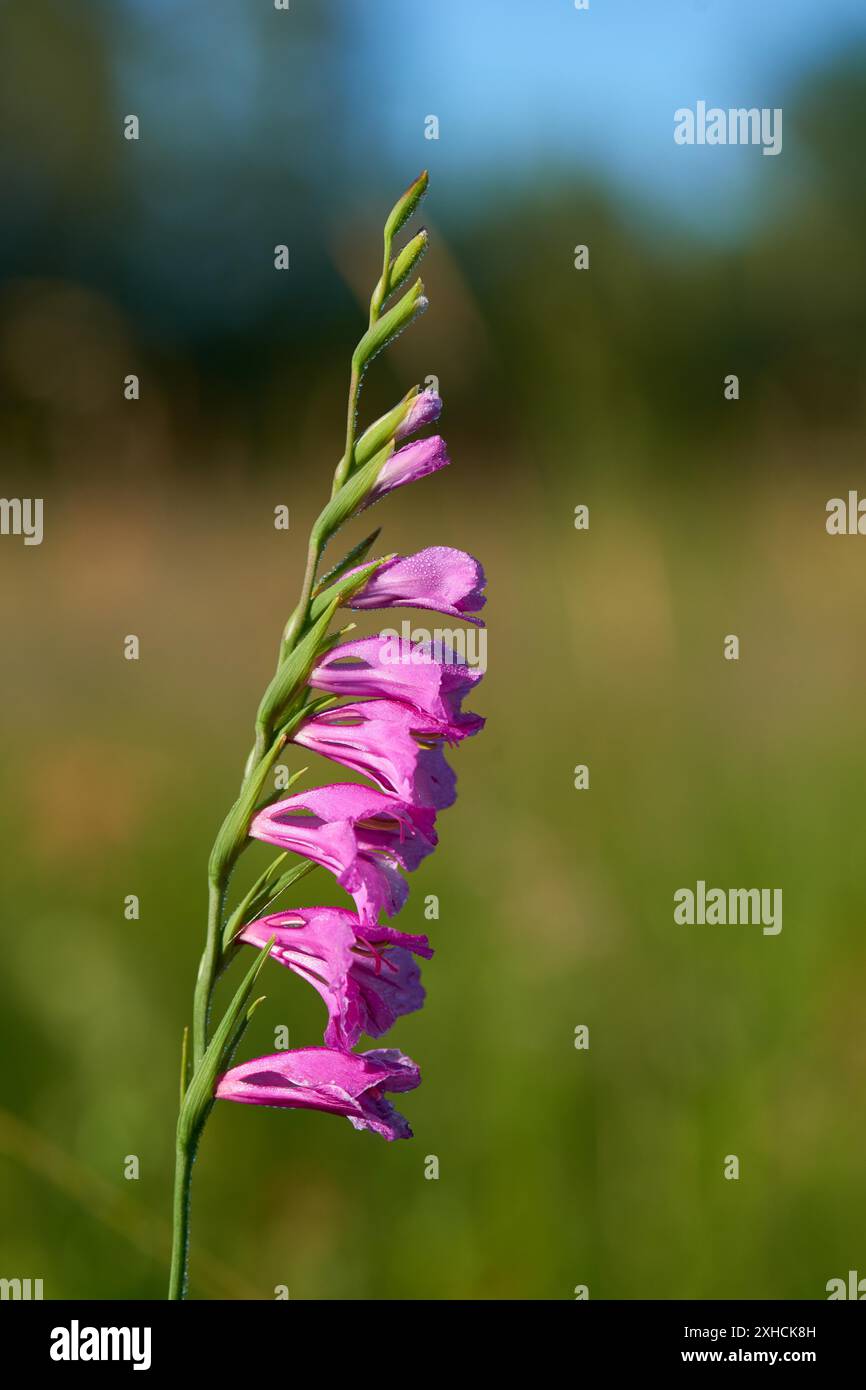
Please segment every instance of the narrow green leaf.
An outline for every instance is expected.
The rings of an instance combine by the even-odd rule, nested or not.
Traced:
[[[320,593],[332,582],[344,574],[355,565],[363,561],[377,539],[381,531],[380,526],[369,535],[350,549],[344,557],[333,568],[320,578],[316,586],[315,593]]]
[[[264,914],[271,905],[292,885],[307,876],[316,866],[314,862],[309,860],[302,860],[266,886],[254,885],[255,892],[251,891],[236,907],[227,921],[223,936],[223,950],[227,949],[244,927]]]
[[[283,851],[270,862],[246,892],[231,913],[224,929],[223,942],[224,948],[232,939],[239,928],[248,921],[254,919],[257,914],[257,905],[266,899],[273,883],[279,874],[279,866],[288,858],[288,851]]]
[[[266,995],[261,995],[250,1004],[245,1013],[238,1022],[224,1049],[219,1071],[229,1069],[238,1046],[255,1012],[266,999]]]
[[[270,884],[275,881],[278,875],[278,867],[284,862],[288,855],[288,851],[284,850],[271,861],[260,878],[254,886],[267,889]]]
[[[265,907],[270,906],[286,889],[306,876],[319,866],[314,861],[307,860],[287,871],[274,883],[271,894]]]
[[[180,1103],[182,1106],[186,1091],[188,1082],[189,1066],[189,1028],[187,1024],[183,1031],[179,1090],[180,1094]]]

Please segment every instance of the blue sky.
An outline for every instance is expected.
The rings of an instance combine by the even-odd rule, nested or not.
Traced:
[[[575,11],[573,0],[444,0],[408,6],[404,0],[377,0],[376,4],[349,5],[354,32],[349,76],[366,148],[373,146],[398,167],[412,167],[426,151],[420,135],[424,114],[440,115],[440,145],[425,142],[431,165],[502,180],[541,167],[596,172],[628,194],[656,198],[696,225],[737,221],[736,210],[788,172],[798,156],[792,128],[779,159],[766,158],[753,148],[681,148],[673,143],[673,112],[702,99],[715,106],[781,107],[801,76],[866,40],[866,0],[590,0],[590,11]]]
[[[268,0],[123,0],[135,28],[118,39],[116,61],[125,110],[143,107],[164,125],[164,140],[181,157],[193,159],[233,147],[278,176],[281,159],[301,161],[321,188],[342,188],[343,195],[381,197],[429,165],[441,200],[460,216],[471,215],[473,185],[484,198],[511,189],[521,197],[537,178],[553,174],[566,189],[586,174],[612,184],[618,193],[664,221],[672,215],[701,234],[727,236],[752,218],[803,171],[796,127],[783,122],[783,154],[768,159],[753,147],[681,147],[673,141],[674,111],[702,100],[719,107],[784,107],[803,77],[860,48],[866,58],[866,0],[590,0],[589,11],[576,11],[573,0],[293,0],[288,12],[276,13]],[[424,140],[424,118],[434,113],[440,120],[439,142]],[[99,0],[108,21],[115,0]]]

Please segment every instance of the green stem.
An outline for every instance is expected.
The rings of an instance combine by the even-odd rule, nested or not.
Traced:
[[[173,1211],[173,1235],[171,1265],[168,1296],[169,1300],[179,1301],[186,1297],[189,1254],[191,1181],[196,1145],[195,1141],[185,1144],[177,1138]]]
[[[222,919],[228,881],[236,854],[226,858],[217,853],[222,829],[212,852],[208,883],[208,907],[206,941],[200,963],[195,987],[192,1036],[193,1079],[202,1062],[208,1043],[208,1022],[213,990],[223,962]],[[169,1292],[169,1299],[182,1299],[185,1293],[189,1250],[189,1216],[192,1167],[199,1136],[204,1124],[204,1118],[194,1138],[184,1138],[179,1129],[177,1141],[173,1217],[172,1261]],[[271,762],[283,743],[279,738],[267,755],[263,754],[254,761],[244,780],[244,787],[261,767],[262,756],[270,756]],[[186,1058],[187,1040],[185,1034],[182,1064],[181,1091],[181,1113],[186,1089]]]
[[[280,652],[280,662],[289,654],[308,619],[310,602],[320,559],[329,536],[321,534],[318,524],[313,529],[309,541],[306,567],[299,601],[285,629]],[[353,359],[350,379],[345,449],[335,471],[332,488],[332,498],[336,495],[345,481],[352,464],[354,452],[358,403],[361,387],[361,371]]]
[[[311,595],[319,562],[327,539],[314,528],[310,538],[306,567],[300,599],[285,630],[281,650],[280,661],[288,654],[307,620]],[[362,381],[362,370],[353,356],[349,387],[345,446],[343,455],[335,471],[331,494],[333,498],[343,485],[352,466],[355,444],[358,404]],[[370,327],[379,318],[387,284],[390,264],[391,238],[386,232],[384,246],[384,262],[382,275],[371,300],[369,319]]]
[[[345,481],[353,460],[354,444],[356,429],[358,402],[361,386],[361,370],[353,357],[350,380],[347,419],[346,441],[344,453],[335,471],[332,489],[332,499]]]
[[[371,327],[378,320],[385,297],[389,276],[393,237],[386,228],[384,233],[383,258],[383,268],[381,277],[371,297],[369,323]]]
[[[223,878],[210,877],[209,882],[208,911],[206,945],[201,959],[195,988],[193,1022],[193,1067],[197,1068],[206,1050],[208,1019],[212,992],[219,965],[221,918],[225,889]]]
[[[318,527],[314,527],[310,537],[305,571],[300,598],[298,604],[286,626],[281,646],[280,662],[290,653],[301,630],[307,620],[311,596],[317,570],[325,540],[319,534]]]
[[[345,450],[335,472],[332,489],[332,499],[342,486],[352,466],[355,444],[358,404],[362,381],[362,372],[355,356],[353,356],[350,379]],[[371,298],[369,318],[369,327],[373,326],[380,316],[387,286],[390,264],[392,239],[386,230],[384,242],[384,261],[382,275]]]

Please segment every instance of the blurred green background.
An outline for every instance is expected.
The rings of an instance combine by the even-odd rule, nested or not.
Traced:
[[[43,1278],[46,1297],[162,1297],[165,1286],[179,1048],[203,937],[206,854],[241,772],[255,707],[300,582],[306,538],[341,447],[348,360],[378,268],[381,220],[397,193],[429,165],[429,313],[374,366],[362,403],[366,420],[432,373],[440,380],[453,467],[376,508],[386,551],[455,544],[480,556],[489,574],[489,671],[473,703],[489,725],[456,752],[460,795],[396,925],[431,934],[438,954],[423,970],[428,1005],[387,1037],[421,1063],[424,1084],[402,1103],[417,1138],[391,1146],[320,1114],[217,1106],[195,1170],[192,1296],[268,1299],[283,1284],[294,1298],[567,1298],[583,1283],[593,1298],[823,1298],[827,1280],[866,1267],[863,1194],[866,944],[863,851],[866,540],[825,534],[825,502],[863,485],[866,25],[856,4],[602,6],[444,1],[431,10],[294,1],[288,14],[236,1],[0,2],[0,447],[3,495],[45,498],[45,543],[0,537],[3,686],[0,1276]],[[785,108],[784,151],[677,149],[672,110],[697,101]],[[785,928],[675,926],[672,893],[700,878],[725,887],[782,887]],[[321,1040],[319,996],[271,966],[245,1055],[272,1050],[274,1027],[288,1024],[293,1046]],[[317,872],[293,901],[342,901],[327,876]],[[740,635],[740,662],[722,660],[724,634]],[[125,634],[140,636],[140,662],[122,660]],[[120,135],[128,112],[142,120],[138,144]],[[285,242],[292,270],[273,271],[273,245]],[[141,375],[141,400],[122,398],[128,372]],[[573,790],[575,764],[590,765],[590,790]],[[590,271],[573,269],[575,244],[590,246]],[[727,373],[740,375],[740,401],[722,398]],[[440,896],[440,921],[423,922],[428,893]],[[725,1155],[740,1156],[740,1181],[723,1179]],[[292,509],[288,534],[271,524],[279,503]],[[128,893],[141,896],[141,920],[123,919]],[[574,531],[576,504],[590,506],[590,530]],[[589,1025],[590,1050],[574,1050],[576,1025]],[[140,1180],[124,1180],[125,1156],[139,1156]],[[439,141],[423,138],[429,113],[442,121]]]

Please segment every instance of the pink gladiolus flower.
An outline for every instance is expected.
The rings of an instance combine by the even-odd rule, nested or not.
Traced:
[[[414,1089],[420,1082],[420,1073],[415,1063],[397,1050],[385,1049],[358,1054],[320,1047],[283,1051],[251,1060],[229,1069],[216,1083],[215,1098],[256,1105],[313,1109],[346,1116],[356,1129],[370,1129],[389,1140],[413,1137],[408,1123],[385,1097],[385,1092],[397,1093]]]
[[[401,424],[395,432],[394,438],[398,442],[438,419],[442,408],[442,402],[439,394],[429,388],[415,396],[409,411]]]
[[[437,844],[434,809],[415,806],[370,787],[348,783],[328,785],[299,793],[260,811],[251,822],[249,835],[308,857],[330,870],[355,901],[359,916],[364,923],[374,923],[382,909],[389,917],[399,911],[408,896],[408,888],[397,867],[412,872]]]
[[[327,500],[310,533],[301,593],[282,629],[278,666],[257,706],[254,746],[246,759],[241,786],[217,834],[208,863],[207,931],[193,998],[191,1038],[184,1037],[176,1152],[169,1299],[181,1300],[187,1295],[192,1168],[213,1100],[338,1114],[390,1141],[413,1136],[390,1097],[420,1085],[418,1065],[398,1050],[355,1051],[362,1037],[382,1038],[397,1020],[424,1006],[420,959],[433,955],[427,936],[402,932],[378,919],[399,913],[409,896],[408,877],[437,846],[436,815],[456,800],[456,775],[445,758],[446,748],[481,730],[484,719],[461,708],[486,669],[485,576],[479,561],[464,551],[442,545],[368,562],[380,529],[356,544],[323,574],[323,554],[346,521],[398,488],[449,466],[449,454],[436,424],[443,405],[437,391],[414,387],[357,436],[359,385],[374,355],[428,305],[419,279],[384,316],[386,294],[407,278],[426,248],[427,233],[419,233],[398,250],[392,243],[426,192],[429,175],[423,170],[393,206],[385,224],[386,264],[371,297],[369,323],[351,357],[346,445]],[[325,1004],[324,1046],[302,1047],[231,1064],[261,997],[254,995],[262,971],[272,970],[269,958],[311,985]],[[333,629],[340,607],[362,611],[404,608],[443,614],[434,632],[413,630],[415,614],[400,621],[400,630],[352,641]],[[294,744],[341,764],[332,773],[364,780],[296,790],[304,770],[294,773],[284,799],[270,804],[269,784],[283,749],[300,762],[310,761]],[[315,864],[327,869],[347,895],[344,906],[302,906],[278,911],[284,890]],[[303,857],[295,870],[287,870],[278,854],[237,901],[230,880],[248,836]],[[241,942],[257,952],[218,1019],[211,1014]]]
[[[448,465],[450,461],[444,441],[440,436],[431,436],[414,441],[393,453],[385,462],[374,485],[368,494],[360,510],[365,509],[397,487],[420,479]]]
[[[447,547],[430,547],[412,555],[385,561],[364,586],[346,605],[353,609],[362,610],[398,606],[428,609],[453,616],[478,626],[483,626],[483,620],[467,616],[485,606],[486,599],[482,591],[486,582],[482,566],[469,553]]]
[[[310,907],[270,914],[246,926],[239,939],[261,948],[273,937],[277,938],[269,954],[313,985],[327,1005],[329,1018],[323,1041],[329,1046],[351,1050],[362,1033],[380,1038],[399,1017],[421,1008],[425,997],[413,952],[428,957],[433,954],[426,937],[408,935],[375,924],[361,925],[355,915],[344,908]]]
[[[435,660],[429,643],[413,644],[403,638],[374,636],[338,645],[325,655],[312,672],[308,682],[313,687],[339,696],[352,697],[389,697],[406,703],[437,721],[465,734],[477,732],[485,722],[480,716],[461,712],[461,700],[483,676],[481,671],[456,663],[450,651],[443,651],[443,661]]]
[[[440,810],[452,805],[456,798],[456,776],[444,758],[442,742],[456,742],[472,731],[455,724],[443,724],[407,705],[391,700],[368,700],[331,709],[314,716],[295,733],[293,741],[368,777],[384,791],[416,806],[425,806]]]

